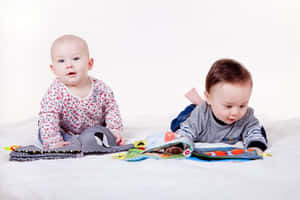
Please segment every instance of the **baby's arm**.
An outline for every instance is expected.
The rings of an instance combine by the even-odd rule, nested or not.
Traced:
[[[186,137],[188,139],[192,142],[195,140],[195,136],[194,138],[195,132],[194,133],[195,129],[191,124],[189,124],[187,120],[181,124],[179,129],[177,130],[176,131],[177,134]],[[183,152],[185,150],[181,147],[176,145],[168,147],[164,150],[168,153],[175,154],[179,154]]]
[[[105,100],[105,120],[106,126],[112,133],[116,138],[116,142],[118,145],[122,145],[126,143],[125,142],[124,138],[122,138],[121,134],[123,127],[123,126],[118,105],[117,104],[112,91],[108,88],[107,89],[107,94]]]
[[[53,86],[52,84],[47,93],[44,97],[41,102],[41,109],[39,115],[39,130],[44,149],[57,148],[65,145],[69,143],[64,141],[59,131],[59,113],[61,104],[60,103],[60,98],[62,97],[59,97],[58,93]]]
[[[267,149],[267,139],[265,131],[263,127],[259,125],[258,121],[255,117],[254,121],[251,122],[249,128],[248,126],[243,135],[243,139],[244,145],[247,149],[248,148],[254,149],[258,151],[258,153],[261,153]]]
[[[59,132],[58,123],[56,122],[56,118],[55,114],[51,113],[48,113],[41,111],[39,115],[39,126],[40,134],[44,150],[45,149],[57,148],[65,145],[69,143],[64,141],[63,140],[63,139]]]
[[[201,132],[202,128],[201,123],[199,123],[203,120],[202,111],[203,108],[201,106],[197,106],[191,113],[189,117],[182,123],[180,124],[180,128],[177,130],[176,131],[177,133],[188,136],[191,140],[195,141],[196,140],[200,138],[199,133]]]
[[[259,153],[261,153],[267,149],[267,141],[265,137],[263,136],[262,131],[263,127],[258,127],[260,128],[250,130],[247,135],[246,133],[245,135],[244,140],[245,147],[250,149],[254,149]]]

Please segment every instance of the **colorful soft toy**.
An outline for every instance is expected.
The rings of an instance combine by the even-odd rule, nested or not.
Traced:
[[[149,136],[144,140],[135,142],[135,148],[130,149],[127,153],[121,153],[113,155],[113,158],[129,161],[138,161],[143,160],[148,158],[161,159],[181,159],[186,158],[190,156],[193,150],[194,146],[193,142],[185,136],[180,135],[174,132],[167,132],[163,134],[157,134]],[[177,153],[171,153],[167,151],[171,148],[173,148],[177,150]]]
[[[30,161],[42,159],[53,159],[74,158],[81,157],[85,155],[94,154],[98,154],[113,153],[122,151],[126,151],[135,146],[132,144],[118,146],[115,141],[115,136],[106,128],[101,126],[97,126],[92,128],[87,129],[78,136],[73,136],[70,141],[70,144],[59,148],[47,150],[42,149],[34,145],[24,146],[20,146],[17,148],[13,148],[10,154],[10,161]]]

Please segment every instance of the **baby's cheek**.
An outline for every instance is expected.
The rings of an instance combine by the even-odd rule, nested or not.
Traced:
[[[223,118],[227,116],[228,114],[228,112],[224,110],[220,109],[215,109],[213,112],[216,117]]]
[[[240,117],[241,118],[246,114],[247,110],[243,110]]]

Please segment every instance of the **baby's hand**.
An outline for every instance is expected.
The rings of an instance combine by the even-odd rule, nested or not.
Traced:
[[[50,149],[62,147],[71,143],[67,141],[62,141],[60,142],[55,145],[51,147],[50,148]]]
[[[256,151],[258,155],[262,155],[263,153],[263,152],[260,148],[256,147],[251,147],[247,149],[251,149],[256,150]]]
[[[172,154],[181,154],[183,151],[183,149],[179,147],[175,146],[172,146],[167,148],[166,147],[165,152]]]
[[[123,139],[121,136],[120,131],[115,131],[117,130],[113,131],[112,130],[112,134],[116,137],[116,144],[120,146],[120,145],[124,145],[125,143],[124,137]]]

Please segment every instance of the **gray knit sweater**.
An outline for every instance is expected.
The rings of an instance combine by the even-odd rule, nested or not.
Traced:
[[[267,147],[267,139],[263,128],[260,124],[258,120],[254,115],[254,111],[252,108],[248,108],[246,114],[239,120],[229,125],[220,123],[216,119],[213,114],[210,106],[205,102],[203,102],[194,109],[189,117],[182,124],[181,122],[180,128],[175,132],[187,135],[191,137],[191,139],[197,142],[202,142],[213,143],[222,142],[230,144],[234,144],[239,141],[243,141],[243,143],[246,148],[255,146],[260,148],[264,151]]]

